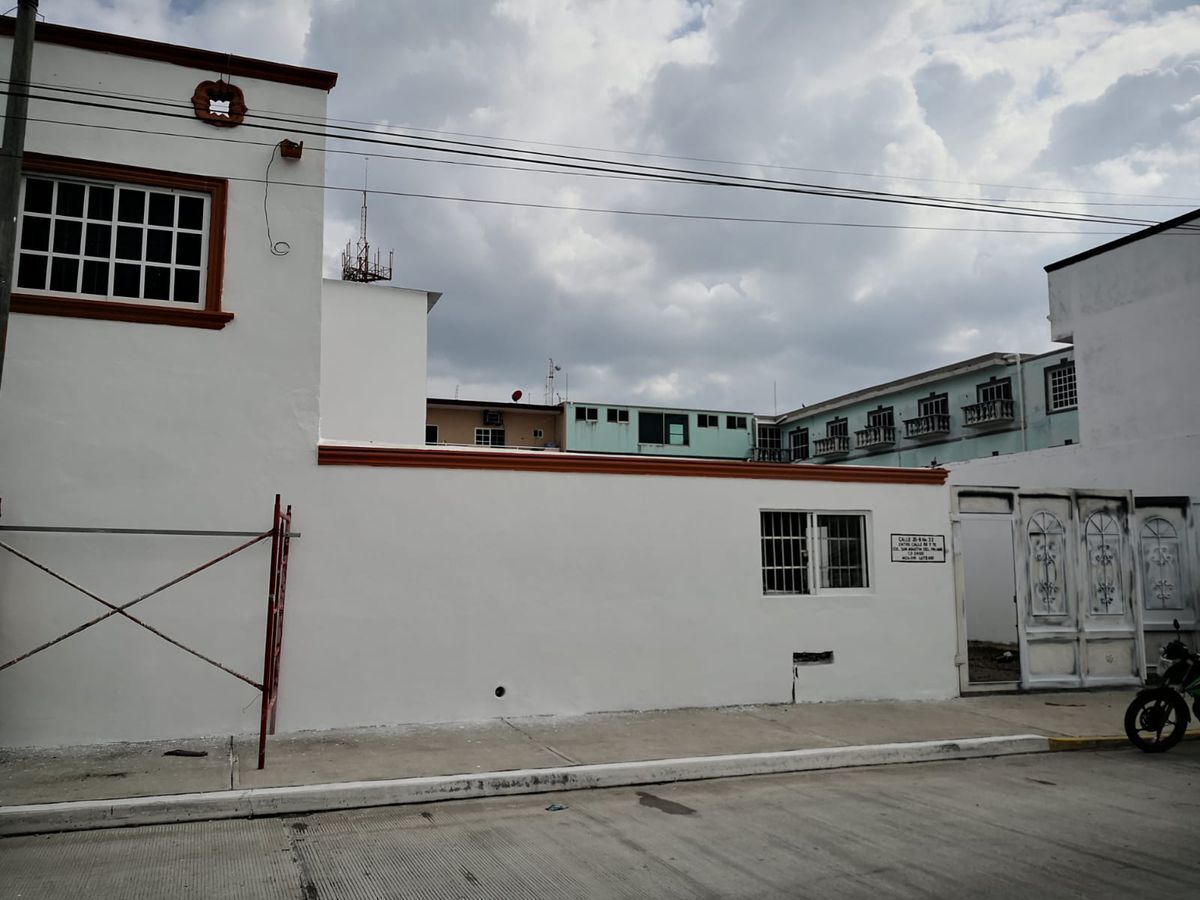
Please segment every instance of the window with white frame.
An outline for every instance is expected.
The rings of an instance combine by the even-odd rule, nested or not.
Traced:
[[[619,409],[609,408],[607,411],[607,420],[609,423],[624,424],[629,424],[629,409]]]
[[[533,439],[544,439],[544,430],[540,428],[535,428],[532,433]]]
[[[1001,379],[994,376],[986,383],[977,385],[977,401],[981,403],[1012,399],[1012,387],[1011,378],[1007,377]]]
[[[697,428],[719,428],[719,415],[699,413],[697,416]]]
[[[778,426],[763,424],[757,424],[756,432],[757,440],[757,446],[760,448],[776,450],[782,448],[782,433]]]
[[[586,407],[580,406],[575,408],[575,421],[594,422],[598,421],[598,408],[592,407]]]
[[[728,415],[726,418],[726,428],[733,430],[742,430],[747,428],[747,417],[741,416]]]
[[[16,292],[28,295],[202,309],[208,308],[209,244],[212,213],[212,194],[175,187],[101,180],[37,172],[36,168],[23,179],[18,219]]]
[[[1047,403],[1048,412],[1056,412],[1076,408],[1078,403],[1075,365],[1072,359],[1045,370]]]
[[[475,444],[478,446],[503,446],[505,443],[505,430],[501,428],[475,428]]]
[[[760,516],[763,593],[768,594],[812,594],[827,591],[865,589],[869,587],[866,516],[860,513],[820,513],[805,511],[784,511],[762,510]]]

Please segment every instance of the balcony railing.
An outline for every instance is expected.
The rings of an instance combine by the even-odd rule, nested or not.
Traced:
[[[985,426],[990,424],[1011,422],[1014,418],[1014,404],[1012,399],[995,399],[969,405],[963,407],[965,425],[971,427]]]
[[[788,463],[792,460],[790,450],[779,447],[755,446],[751,448],[749,460],[755,462]]]
[[[856,449],[865,449],[891,445],[895,443],[896,437],[896,430],[894,426],[876,425],[870,425],[865,428],[855,432],[856,444]]]
[[[951,420],[948,414],[937,413],[919,416],[915,418],[904,420],[906,438],[918,440],[943,436],[949,434],[951,429]]]
[[[832,456],[845,454],[849,452],[849,435],[835,435],[814,439],[813,444],[813,456]]]

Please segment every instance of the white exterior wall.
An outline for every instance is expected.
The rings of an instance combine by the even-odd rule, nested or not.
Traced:
[[[262,183],[229,181],[223,307],[236,316],[222,331],[13,313],[0,400],[0,524],[249,530],[269,527],[272,495],[297,496],[314,471],[317,444],[323,191],[273,185],[270,194],[273,238],[291,242],[290,255],[272,256],[264,226]],[[0,743],[52,743],[255,728],[253,690],[125,622],[114,618],[0,674]],[[258,144],[287,138],[289,132],[244,128],[218,129],[193,119],[171,119],[31,101],[30,117],[79,120],[189,135],[179,138],[29,122],[27,146],[30,151],[221,177],[262,179],[271,148]],[[261,546],[131,610],[207,653],[261,679],[267,550]],[[228,539],[5,534],[1,538],[115,602],[127,600],[235,545]],[[0,552],[0,657],[8,659],[104,611],[102,607],[8,554]],[[40,42],[35,49],[33,81],[189,100],[197,84],[215,73]],[[249,107],[320,117],[326,112],[325,92],[239,77]],[[321,185],[325,173],[319,140],[306,135],[303,160],[274,162],[272,179]],[[0,69],[7,71],[10,40],[0,38]]]
[[[323,439],[423,445],[426,401],[427,312],[438,297],[423,291],[325,279],[322,290],[321,357],[321,435]]]
[[[1200,349],[1200,255],[1194,251],[1195,233],[1167,232],[1138,240],[1049,273],[1050,315],[1054,340],[1073,340],[1079,389],[1080,445],[951,464],[951,481],[956,484],[993,484],[1130,489],[1140,495],[1200,497]]]
[[[280,731],[494,716],[790,700],[793,650],[834,650],[835,664],[802,668],[799,699],[942,698],[956,694],[953,579],[950,564],[891,564],[888,551],[890,532],[949,534],[946,487],[484,471],[318,466],[321,304],[322,191],[276,187],[270,193],[275,238],[292,244],[288,257],[271,255],[262,219],[262,184],[230,181],[223,307],[236,315],[223,331],[18,314],[12,318],[0,408],[0,493],[4,525],[265,530],[274,493],[295,505],[298,538],[292,546],[278,725]],[[44,745],[250,732],[258,726],[258,691],[116,617],[0,673],[0,745]],[[268,549],[261,545],[132,609],[163,631],[255,679],[261,678]],[[761,508],[863,510],[871,515],[871,590],[832,596],[762,597],[758,513]],[[234,539],[4,533],[0,537],[115,603],[126,601],[235,545]],[[217,176],[261,178],[269,148],[235,142],[276,140],[288,134],[229,128],[221,144],[30,123],[30,150]],[[374,429],[396,427],[420,443],[425,401],[413,368],[424,355],[424,295],[370,288],[357,297],[332,288],[333,345],[342,339],[339,302],[394,318],[390,359],[370,361],[375,403],[393,406],[379,419],[361,407],[344,432],[364,441],[389,439]],[[105,610],[7,553],[0,554],[0,658],[9,659]],[[118,92],[187,97],[205,73],[152,62],[39,44],[34,80],[102,84]],[[236,78],[251,107],[323,116],[326,97],[316,91]],[[307,138],[303,161],[272,166],[280,180],[321,183],[323,161]],[[172,119],[171,129],[202,138],[219,133],[203,123]],[[339,410],[332,396],[321,408],[329,431],[337,434]],[[104,111],[97,119],[145,127],[144,118]],[[332,373],[329,392],[348,391]]]

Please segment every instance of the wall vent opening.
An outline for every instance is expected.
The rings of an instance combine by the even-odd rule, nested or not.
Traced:
[[[832,664],[834,661],[834,652],[831,650],[827,651],[802,651],[793,653],[793,665],[797,666],[804,665],[813,665]]]

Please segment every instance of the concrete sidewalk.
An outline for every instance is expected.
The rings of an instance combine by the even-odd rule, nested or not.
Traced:
[[[0,806],[238,791],[249,789],[535,770],[655,760],[669,760],[1021,735],[1071,737],[1121,734],[1123,713],[1133,690],[978,696],[939,702],[853,702],[596,714],[584,716],[499,719],[482,722],[306,733],[270,738],[265,771],[255,770],[256,738],[244,736],[55,749],[0,751]],[[203,755],[163,755],[171,750]]]

